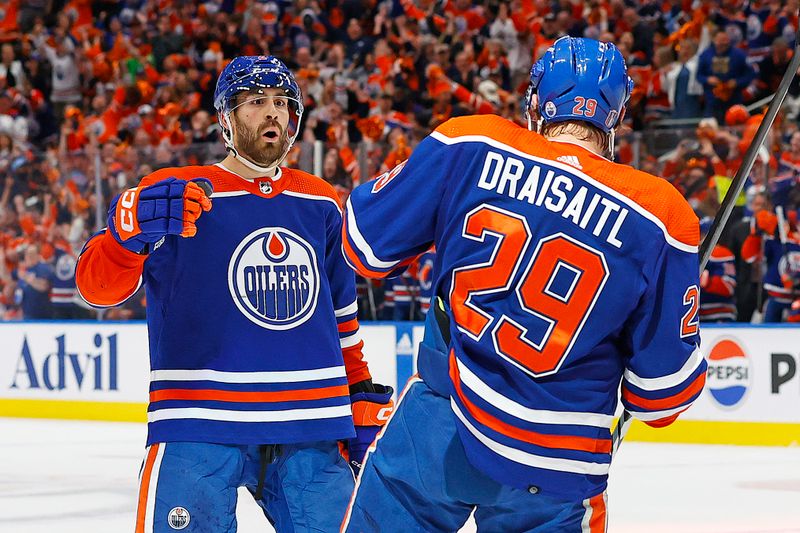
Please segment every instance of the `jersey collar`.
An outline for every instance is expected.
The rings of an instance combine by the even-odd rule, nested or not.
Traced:
[[[291,172],[287,168],[284,176],[284,168],[278,167],[275,177],[263,177],[252,179],[246,178],[230,170],[221,163],[217,163],[216,166],[223,171],[224,185],[225,192],[241,191],[245,191],[262,197],[271,198],[279,194],[288,187],[291,177]]]

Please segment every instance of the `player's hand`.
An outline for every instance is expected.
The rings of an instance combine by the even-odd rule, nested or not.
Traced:
[[[754,232],[759,233],[764,233],[768,235],[774,235],[776,228],[777,230],[778,220],[776,215],[766,210],[759,210],[753,217],[754,224],[753,225]]]
[[[394,408],[392,397],[393,391],[392,387],[372,383],[368,381],[366,391],[351,393],[351,399],[356,436],[347,441],[347,447],[349,455],[349,463],[355,474],[358,475],[364,460],[367,450],[375,439],[378,433],[387,421]]]
[[[203,177],[188,181],[170,177],[146,187],[128,189],[114,199],[110,207],[108,217],[108,227],[115,239],[125,248],[139,254],[149,245],[157,242],[167,235],[180,235],[184,237],[193,237],[197,231],[195,222],[204,211],[209,211],[212,206],[210,196],[213,191],[211,182]]]

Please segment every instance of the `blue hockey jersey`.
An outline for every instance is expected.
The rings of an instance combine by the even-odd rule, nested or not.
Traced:
[[[736,284],[735,256],[730,250],[722,245],[716,245],[709,258],[704,274],[705,282],[701,283],[700,308],[700,322],[730,322],[736,320],[736,307],[734,299]]]
[[[171,441],[210,442],[228,444],[261,444],[343,439],[354,435],[348,385],[370,377],[361,355],[354,276],[341,255],[341,213],[336,194],[326,182],[299,171],[282,168],[278,177],[249,181],[218,165],[159,170],[142,180],[141,187],[171,176],[183,179],[207,177],[214,185],[213,209],[198,220],[196,237],[169,236],[146,257],[122,248],[109,232],[101,232],[88,242],[78,261],[77,277],[80,294],[94,306],[115,306],[134,294],[141,283],[145,283],[151,367],[150,402],[148,412],[148,443]]]
[[[436,244],[434,294],[446,300],[451,339],[443,376],[420,374],[427,382],[444,382],[468,457],[477,468],[502,483],[523,488],[536,484],[544,492],[585,499],[604,490],[610,462],[610,433],[622,380],[622,402],[636,417],[656,426],[669,424],[697,398],[705,382],[706,363],[698,345],[698,220],[686,202],[668,182],[605,159],[573,144],[551,142],[500,117],[484,115],[449,120],[419,144],[408,161],[352,192],[346,207],[343,246],[348,262],[364,276],[387,277],[403,270],[412,259]]]
[[[781,303],[791,304],[800,292],[800,235],[794,232],[789,232],[785,244],[773,235],[762,235],[754,232],[747,237],[742,247],[742,257],[751,264],[762,256],[762,239],[763,241],[763,258],[766,262],[763,284],[768,296]]]

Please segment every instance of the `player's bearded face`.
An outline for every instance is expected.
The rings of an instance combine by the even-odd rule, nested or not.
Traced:
[[[277,159],[284,155],[289,142],[285,126],[283,128],[275,119],[268,119],[255,126],[249,125],[235,114],[234,118],[235,136],[235,147],[240,154],[259,166],[268,167],[278,163]],[[264,134],[264,131],[273,130],[271,134]]]
[[[237,152],[259,166],[269,167],[279,163],[279,159],[286,153],[289,142],[287,130],[288,122],[288,108],[269,108],[268,104],[256,100],[251,103],[246,103],[234,111],[232,118],[234,129],[234,142]]]

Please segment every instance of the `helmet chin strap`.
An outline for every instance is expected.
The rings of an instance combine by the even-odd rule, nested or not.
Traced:
[[[609,133],[609,145],[607,157],[609,160],[614,161],[615,157],[615,129],[611,129]]]
[[[266,174],[270,174],[274,172],[279,165],[279,161],[283,159],[283,157],[281,157],[276,164],[268,167],[264,167],[256,164],[248,159],[242,155],[233,147],[232,144],[228,147],[232,154],[235,159],[236,159],[247,167],[256,172]]]

